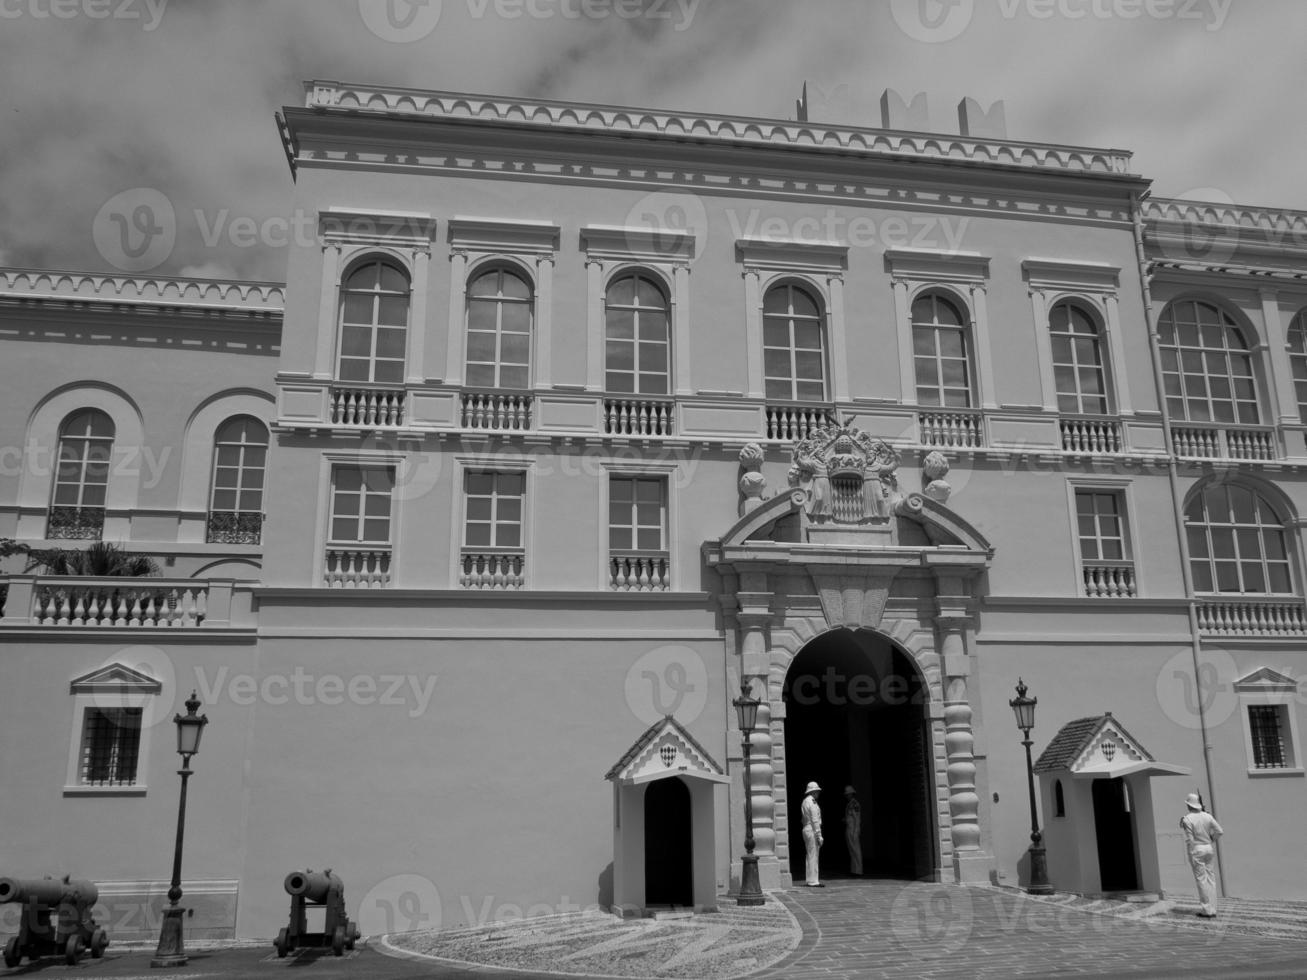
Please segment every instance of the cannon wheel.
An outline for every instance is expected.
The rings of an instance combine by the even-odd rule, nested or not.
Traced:
[[[90,941],[90,952],[92,957],[97,959],[102,958],[105,950],[109,944],[109,938],[103,927],[97,927],[93,932]]]
[[[283,927],[279,932],[274,944],[279,958],[285,958],[289,949],[288,928]]]
[[[76,965],[81,957],[83,950],[83,942],[80,935],[74,934],[67,941],[65,945],[65,960],[67,965]]]
[[[345,948],[345,927],[338,925],[333,932],[332,943],[332,951],[335,956],[342,956]]]
[[[357,923],[350,923],[347,930],[347,936],[345,946],[347,950],[354,950],[356,942],[360,935],[360,931],[358,927]]]
[[[19,937],[13,937],[5,944],[3,955],[3,961],[5,966],[10,968],[18,966],[21,963],[22,955],[19,948]]]

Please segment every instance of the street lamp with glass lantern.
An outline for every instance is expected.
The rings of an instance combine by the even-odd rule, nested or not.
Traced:
[[[742,858],[741,883],[736,904],[744,906],[759,906],[766,903],[760,885],[757,856],[753,853],[755,847],[751,795],[751,735],[756,726],[758,710],[762,701],[752,697],[747,680],[741,684],[741,696],[732,702],[736,710],[743,743],[744,765],[745,841],[746,854]]]
[[[203,729],[209,723],[206,715],[196,715],[201,703],[193,690],[191,697],[185,703],[187,715],[176,714],[174,718],[177,729],[177,752],[183,758],[182,768],[178,771],[181,783],[171,886],[167,894],[170,904],[164,911],[159,943],[151,967],[171,967],[185,965],[188,961],[184,948],[182,921],[184,910],[177,905],[183,893],[180,884],[188,780],[191,774],[190,759],[198,753]]]
[[[1046,855],[1038,825],[1038,818],[1031,750],[1032,744],[1030,733],[1034,726],[1037,698],[1027,696],[1028,689],[1020,677],[1016,687],[1017,697],[1009,701],[1015,715],[1018,728],[1022,731],[1026,757],[1031,826],[1030,865],[1030,878],[1027,892],[1033,894],[1053,894],[1053,889],[1048,879]]]

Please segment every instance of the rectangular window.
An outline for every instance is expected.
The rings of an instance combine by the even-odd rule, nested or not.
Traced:
[[[1254,764],[1256,769],[1284,768],[1288,765],[1285,749],[1286,705],[1248,705],[1248,717]]]
[[[329,538],[331,544],[348,544],[388,546],[391,542],[391,521],[392,493],[395,483],[395,471],[393,467],[368,467],[352,465],[342,465],[333,470],[332,504]]]
[[[465,474],[465,492],[466,500],[464,541],[465,549],[483,548],[496,549],[521,549],[523,545],[523,508],[525,489],[525,473],[469,472]]]
[[[136,784],[141,738],[142,708],[113,708],[87,707],[84,712],[78,781],[83,786],[122,786]]]
[[[1108,561],[1121,562],[1129,560],[1125,524],[1123,496],[1119,491],[1079,489],[1075,493],[1079,539],[1082,559],[1088,561]]]
[[[611,587],[623,590],[666,590],[671,586],[669,577],[667,481],[661,477],[628,476],[611,476],[609,486],[609,578]]]

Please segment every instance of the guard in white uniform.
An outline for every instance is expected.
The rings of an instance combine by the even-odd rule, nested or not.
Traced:
[[[811,887],[825,887],[819,880],[818,854],[823,842],[821,823],[821,811],[816,799],[822,788],[815,782],[808,782],[805,792],[805,797],[801,805],[802,830],[806,851],[806,884]]]
[[[1201,917],[1212,918],[1216,916],[1217,902],[1215,860],[1215,842],[1223,833],[1222,828],[1212,815],[1204,811],[1198,794],[1192,792],[1185,800],[1189,811],[1180,821],[1188,849],[1189,862],[1196,881],[1199,896]]]

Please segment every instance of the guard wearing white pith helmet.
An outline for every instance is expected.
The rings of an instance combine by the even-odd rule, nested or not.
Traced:
[[[802,830],[806,852],[805,875],[807,885],[811,887],[824,887],[819,879],[818,855],[823,842],[821,826],[821,811],[817,801],[817,797],[822,788],[814,781],[807,784],[804,799],[801,806]]]

